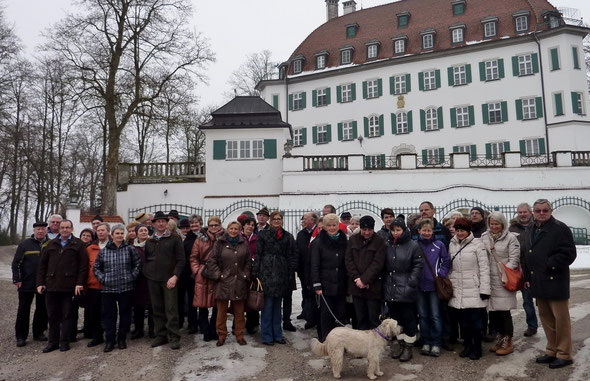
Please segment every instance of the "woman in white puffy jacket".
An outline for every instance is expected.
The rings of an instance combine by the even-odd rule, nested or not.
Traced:
[[[490,278],[489,259],[481,239],[475,238],[471,232],[471,221],[465,218],[456,218],[454,225],[456,234],[452,239],[449,246],[449,254],[451,258],[451,271],[449,277],[453,286],[453,296],[448,306],[459,310],[459,322],[464,342],[464,350],[460,353],[460,357],[468,357],[473,360],[478,360],[482,354],[481,344],[483,323],[481,317],[481,309],[486,308],[490,294]]]

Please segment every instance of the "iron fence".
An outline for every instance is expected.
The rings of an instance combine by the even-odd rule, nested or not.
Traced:
[[[344,155],[334,155],[330,156],[304,156],[303,159],[304,171],[336,171],[340,170],[344,171],[348,170],[348,156]]]
[[[445,156],[443,157],[437,157],[425,158],[417,157],[417,168],[452,168],[452,162],[450,156]]]
[[[364,170],[389,169],[399,169],[400,166],[399,161],[397,156],[389,156],[381,155],[383,156],[377,155],[379,156],[365,156],[364,163]]]
[[[572,165],[575,166],[590,166],[590,151],[579,151],[575,152],[572,152]]]
[[[126,163],[129,167],[129,177],[155,177],[178,176],[205,176],[205,163],[183,162],[163,162],[159,163]]]
[[[534,156],[521,156],[521,165],[524,166],[550,166],[554,163],[553,162],[552,158],[545,155],[538,155]]]
[[[500,156],[475,155],[471,157],[469,163],[470,167],[504,167],[504,159]]]

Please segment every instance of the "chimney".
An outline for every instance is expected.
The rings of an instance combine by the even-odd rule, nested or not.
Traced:
[[[338,17],[338,12],[339,0],[325,0],[326,4],[326,11],[327,21]]]
[[[348,0],[350,1],[345,1],[343,4],[343,15],[345,15],[356,11],[356,1],[352,0]]]

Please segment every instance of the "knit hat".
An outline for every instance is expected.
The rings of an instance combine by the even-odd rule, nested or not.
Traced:
[[[352,216],[350,212],[346,211],[344,212],[342,212],[340,216],[341,219],[348,218],[352,218]]]
[[[101,222],[104,222],[103,218],[99,215],[97,213],[97,215],[93,217],[91,221],[93,221],[97,220]]]
[[[471,232],[472,223],[469,219],[462,217],[456,219],[453,226],[455,230],[459,229],[464,230],[468,232]]]
[[[33,223],[33,227],[46,227],[48,226],[47,222],[43,221],[35,221],[37,222]]]
[[[359,222],[361,230],[362,229],[374,229],[375,225],[375,221],[373,217],[367,215],[362,217],[361,217]]]
[[[395,218],[391,223],[390,225],[390,229],[393,230],[393,227],[396,226],[400,227],[402,230],[406,230],[406,225],[404,220],[399,218]]]
[[[144,223],[148,220],[148,216],[147,213],[143,212],[142,212],[135,217],[135,221],[142,223]]]
[[[163,212],[161,211],[157,211],[154,216],[152,220],[154,223],[156,220],[163,219],[167,221],[169,220],[168,216]]]
[[[174,218],[178,220],[180,219],[179,214],[180,213],[176,210],[170,210],[169,214],[168,212],[168,217],[170,217]]]
[[[484,209],[480,207],[476,206],[476,207],[471,208],[470,212],[471,214],[471,211],[476,210],[481,214],[482,218],[485,218],[486,215]]]
[[[242,215],[238,216],[237,221],[242,225],[244,225],[244,221],[248,218],[248,215],[244,214],[240,214]]]
[[[180,220],[178,226],[180,228],[190,228],[190,224],[188,219],[185,218]]]
[[[270,213],[268,208],[266,207],[264,207],[258,211],[257,215],[262,214],[267,216],[270,217]]]

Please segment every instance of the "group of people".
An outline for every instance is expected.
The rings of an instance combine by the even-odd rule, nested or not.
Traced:
[[[533,336],[538,328],[534,297],[547,338],[546,352],[535,360],[556,369],[572,363],[571,323],[569,317],[569,265],[577,258],[570,228],[553,217],[550,201],[539,199],[531,207],[525,203],[519,205],[516,217],[510,222],[498,211],[489,213],[478,207],[471,208],[469,217],[457,212],[439,222],[434,218],[435,206],[427,200],[419,205],[419,214],[406,217],[386,208],[381,211],[382,227],[378,230],[373,216],[354,217],[347,211],[338,216],[333,205],[324,206],[321,217],[313,211],[304,214],[296,237],[283,228],[283,214],[263,208],[255,216],[243,214],[223,228],[219,217],[209,217],[206,227],[198,214],[179,220],[178,212],[141,214],[129,225],[109,225],[96,215],[91,228],[81,230],[79,239],[72,234],[72,222],[54,214],[47,222],[35,222],[33,235],[18,246],[13,263],[13,281],[19,290],[19,305],[15,328],[18,347],[26,345],[32,300],[37,297],[33,325],[33,339],[49,342],[43,352],[70,350],[69,343],[76,339],[78,307],[84,307],[84,336],[90,339],[88,347],[105,343],[104,352],[125,348],[132,320],[135,324],[131,339],[143,337],[146,313],[152,348],[169,343],[172,350],[180,347],[180,331],[186,316],[188,334],[201,332],[205,341],[216,340],[219,347],[228,340],[227,313],[234,314],[232,330],[239,345],[247,344],[243,334],[259,332],[264,345],[286,344],[282,330],[296,330],[291,322],[292,298],[298,276],[302,294],[302,313],[296,318],[305,320],[305,329],[316,328],[318,339],[323,342],[334,326],[350,324],[360,330],[376,329],[384,316],[394,318],[403,329],[392,349],[392,358],[410,361],[414,345],[422,346],[419,353],[436,357],[462,339],[464,348],[458,355],[476,360],[482,356],[482,340],[493,341],[490,351],[502,356],[513,352],[514,328],[510,311],[516,309],[516,291],[506,290],[501,266],[524,271],[523,303],[527,324],[526,336]],[[259,280],[264,291],[264,304],[260,312],[247,306],[248,290]],[[449,279],[454,293],[449,300],[441,300],[436,289],[437,278]],[[49,338],[43,335],[49,321]]]

